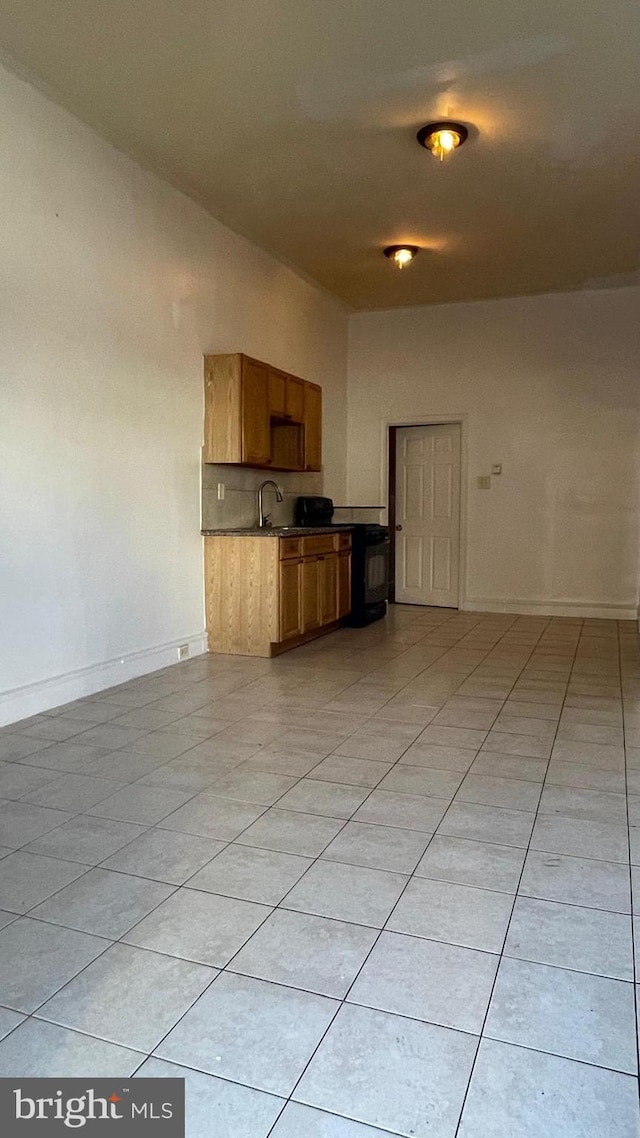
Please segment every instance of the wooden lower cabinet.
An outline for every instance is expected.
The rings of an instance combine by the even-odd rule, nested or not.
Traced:
[[[224,535],[205,537],[205,592],[209,651],[269,657],[334,627],[350,611],[350,548],[345,548],[345,534],[322,538],[316,535],[298,538]]]

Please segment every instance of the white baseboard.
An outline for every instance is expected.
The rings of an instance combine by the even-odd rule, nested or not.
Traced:
[[[189,658],[207,652],[205,631],[184,637],[54,677],[0,693],[0,726],[10,724],[39,713],[177,663],[179,646],[189,644]]]
[[[520,615],[535,615],[616,620],[637,620],[638,611],[635,605],[623,605],[566,601],[568,600],[544,602],[521,600],[502,600],[487,598],[466,598],[460,606],[461,611],[509,613]]]

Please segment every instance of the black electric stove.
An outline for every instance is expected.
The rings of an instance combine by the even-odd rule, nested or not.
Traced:
[[[386,615],[389,586],[389,528],[375,523],[349,523],[352,534],[351,580],[351,612],[346,622],[354,627],[362,627]],[[334,504],[331,498],[320,496],[301,496],[296,499],[295,516],[296,525],[303,527],[327,527],[333,525]]]

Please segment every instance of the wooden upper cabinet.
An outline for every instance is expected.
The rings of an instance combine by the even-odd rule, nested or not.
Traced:
[[[241,420],[242,462],[257,465],[268,465],[271,460],[270,420],[269,411],[269,367],[261,363],[242,356],[242,393]]]
[[[321,470],[321,388],[240,353],[205,356],[205,396],[204,461],[210,463],[234,463],[275,470]]]
[[[317,385],[305,382],[304,389],[305,457],[305,471],[321,471],[322,467],[322,389]]]

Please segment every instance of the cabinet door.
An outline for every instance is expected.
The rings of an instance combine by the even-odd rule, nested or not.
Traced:
[[[302,561],[298,560],[280,561],[280,597],[279,640],[283,641],[300,635],[302,628],[302,594],[301,590],[302,580]]]
[[[286,388],[286,409],[287,417],[293,421],[300,423],[304,422],[305,392],[306,385],[304,381],[292,376],[288,376]]]
[[[272,469],[279,470],[300,471],[304,470],[304,429],[302,425],[286,421],[272,421],[270,434],[271,440],[271,447]]]
[[[286,395],[287,377],[284,373],[273,368],[269,368],[269,412],[271,416],[283,418],[286,412]]]
[[[241,377],[242,357],[237,354],[204,355],[205,370],[204,461],[208,463],[242,463],[241,400]]]
[[[320,558],[320,604],[321,624],[325,625],[336,621],[338,617],[338,558],[335,554]]]
[[[269,381],[269,369],[267,365],[243,357],[242,378],[242,459],[244,463],[262,466],[270,465]]]
[[[305,558],[302,563],[301,595],[302,599],[302,631],[306,632],[319,627],[321,623],[320,602],[320,578],[319,573],[321,562],[316,558]]]
[[[320,471],[322,467],[322,389],[316,385],[305,383],[304,387],[305,409],[304,415],[305,427],[305,469],[309,471]]]
[[[350,551],[339,553],[338,560],[338,617],[341,618],[349,614],[351,610],[351,555]]]

